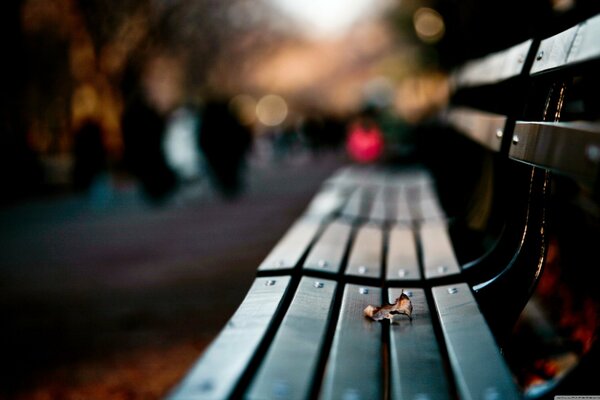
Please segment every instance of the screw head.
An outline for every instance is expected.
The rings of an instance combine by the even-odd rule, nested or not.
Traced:
[[[359,288],[359,293],[361,294],[365,294],[365,295],[369,293],[369,289],[364,287],[360,287],[362,288]]]
[[[448,271],[448,267],[444,265],[437,267],[437,269],[438,273],[442,274],[447,272]]]
[[[271,286],[275,285],[276,281],[274,280],[268,280],[265,282],[265,286]]]
[[[364,266],[359,266],[358,269],[358,273],[360,274],[364,274],[368,271],[368,267]]]
[[[503,130],[501,129],[497,129],[496,132],[496,136],[499,140],[500,139],[503,137]]]
[[[515,135],[514,135],[512,139],[512,143],[513,145],[517,145],[519,142],[519,137]]]
[[[455,287],[450,287],[452,288],[448,288],[447,290],[449,294],[456,294],[458,291],[459,290]]]
[[[536,60],[539,61],[544,57],[544,52],[543,50],[539,52],[536,57]]]
[[[409,290],[410,291],[404,291],[403,293],[407,295],[409,297],[413,297],[413,292]]]
[[[322,268],[326,268],[329,265],[327,261],[320,259],[322,260],[319,260],[317,264],[318,264],[318,266]]]
[[[409,274],[408,273],[405,269],[399,269],[398,272],[398,276],[400,277],[404,277]]]
[[[285,266],[285,261],[283,260],[278,260],[276,263],[276,264],[278,267],[282,267]]]
[[[314,282],[314,285],[312,285],[316,288],[322,288],[324,287],[324,283],[322,282]]]

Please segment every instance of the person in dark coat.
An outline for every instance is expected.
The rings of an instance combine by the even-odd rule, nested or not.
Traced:
[[[124,146],[124,162],[126,167],[140,182],[145,194],[151,199],[157,201],[164,200],[172,193],[176,186],[176,176],[166,163],[162,147],[162,143],[166,125],[165,119],[146,103],[140,96],[136,96],[126,107],[122,120],[122,127]]]
[[[237,118],[231,111],[227,102],[221,101],[212,101],[205,106],[200,127],[199,141],[201,149],[209,166],[212,178],[217,188],[227,197],[234,197],[240,194],[243,188],[243,172],[247,154],[251,146],[252,138],[250,130],[239,122]]]
[[[102,131],[100,126],[96,121],[90,120],[86,120],[76,132],[75,131],[73,152],[74,156],[74,164],[72,176],[73,185],[76,190],[89,190],[97,176],[105,170],[107,166],[107,159],[102,136]]]

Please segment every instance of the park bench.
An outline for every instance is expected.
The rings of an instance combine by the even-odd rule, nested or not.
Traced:
[[[590,94],[599,93],[600,15],[550,37],[533,39],[466,64],[452,73],[452,102],[440,118],[444,126],[428,129],[423,165],[396,167],[345,167],[326,180],[302,216],[296,221],[258,268],[257,276],[240,307],[170,397],[174,399],[221,399],[230,398],[268,399],[309,398],[338,399],[515,399],[523,397],[502,355],[501,346],[531,294],[542,272],[547,250],[547,202],[553,175],[572,180],[598,198],[597,177],[600,160],[600,106]],[[371,321],[362,314],[365,306],[392,303],[402,292],[410,297],[413,307],[412,319],[399,315],[393,323]]]

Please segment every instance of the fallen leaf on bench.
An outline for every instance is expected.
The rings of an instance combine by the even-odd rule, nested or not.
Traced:
[[[401,293],[401,295],[395,300],[394,304],[390,304],[379,307],[368,305],[364,310],[364,315],[376,321],[380,321],[384,319],[388,319],[392,322],[395,315],[403,314],[412,319],[412,313],[413,307],[410,298],[405,293]]]

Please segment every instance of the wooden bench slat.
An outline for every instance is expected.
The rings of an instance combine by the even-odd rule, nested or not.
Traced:
[[[231,395],[257,349],[279,308],[289,285],[290,277],[284,276],[269,278],[256,278],[242,303],[218,336],[209,347],[169,398],[173,399],[224,399]]]
[[[387,258],[387,263],[386,280],[390,281],[399,280],[420,280],[421,276],[417,254],[417,250],[414,235],[411,228],[404,226],[395,226],[390,230],[389,234]]]
[[[261,264],[258,271],[280,270],[294,268],[308,249],[310,245],[314,240],[321,225],[319,221],[307,218],[304,218],[297,221],[286,233]]]
[[[409,168],[410,169],[393,172],[389,173],[386,181],[388,185],[397,186],[399,185],[404,186],[414,186],[424,184],[428,184],[432,182],[432,175],[426,168],[422,167]]]
[[[510,371],[507,366],[468,285],[462,284],[436,287],[432,289],[433,296],[447,348],[450,361],[453,370],[458,391],[461,399],[499,399],[508,400],[521,398]]]
[[[366,218],[369,216],[370,208],[369,195],[368,191],[366,187],[359,187],[352,192],[348,201],[342,211],[342,216],[352,219],[362,218]]]
[[[321,351],[326,330],[330,319],[336,286],[334,281],[313,278],[303,277],[278,331],[249,389],[248,399],[303,398],[308,398],[312,388],[312,383]]]
[[[412,322],[405,317],[389,326],[390,334],[390,368],[391,384],[390,399],[451,399],[449,385],[440,349],[435,335],[424,289],[404,289],[411,299],[413,307]],[[401,294],[403,290],[398,288],[390,288],[388,292],[388,303],[393,303]]]
[[[330,216],[340,211],[346,203],[350,189],[338,186],[325,186],[314,196],[306,210],[305,214],[312,216]]]
[[[327,226],[321,236],[313,246],[308,255],[303,268],[331,273],[335,273],[339,272],[347,244],[349,240],[352,229],[350,225],[342,223],[338,221],[334,221]]]
[[[468,108],[464,107],[457,107],[448,112],[446,118],[451,125],[474,141],[494,152],[500,151],[502,142],[502,138],[507,119],[505,115],[496,114]]]
[[[531,69],[532,74],[543,72],[561,66],[566,62],[569,51],[579,27],[575,26],[541,42]]]
[[[438,221],[430,221],[423,223],[419,231],[423,257],[424,274],[426,279],[437,278],[460,273],[461,269],[456,258],[447,227],[446,223]]]
[[[342,167],[336,170],[330,177],[325,180],[324,185],[331,185],[350,186],[356,184],[353,177],[355,174],[355,170],[353,166],[345,166],[347,167]]]
[[[391,190],[390,190],[383,186],[381,186],[376,192],[374,196],[370,213],[369,220],[378,223],[385,223],[390,219],[390,215],[388,203],[386,199],[392,194]]]
[[[439,203],[436,199],[431,198],[427,198],[422,200],[419,202],[420,214],[422,220],[430,220],[445,219],[446,216]]]
[[[557,122],[529,122],[517,121],[509,154],[510,158],[573,176],[592,184],[597,178],[600,162],[600,124]]]
[[[336,328],[333,342],[327,363],[324,379],[319,398],[324,399],[381,399],[383,394],[382,329],[382,324],[370,320],[364,317],[363,312],[364,308],[370,304],[376,305],[381,303],[381,289],[378,288],[348,284],[344,290],[339,319]]]
[[[395,200],[392,204],[392,206],[394,217],[393,219],[397,222],[404,223],[411,223],[415,219],[412,212],[409,204],[408,195],[408,188],[403,186],[398,189]]]
[[[364,225],[359,228],[350,252],[350,256],[346,270],[346,275],[359,276],[364,277],[377,278],[381,278],[382,268],[383,232],[381,227],[368,225]]]
[[[596,59],[600,57],[600,42],[598,39],[600,36],[600,15],[597,15],[580,24],[575,38],[571,47],[567,61],[568,64],[574,64],[580,62]]]
[[[529,51],[533,43],[532,39],[512,47],[489,55],[483,58],[472,61],[466,64],[455,73],[452,78],[452,84],[456,87],[468,87],[492,84],[506,80],[519,75],[522,71]]]
[[[414,206],[417,219],[424,220],[442,220],[447,218],[440,204],[437,193],[432,184],[428,184],[424,185],[420,185],[418,191],[416,203]]]
[[[600,37],[600,15],[597,15],[556,35],[546,39],[541,42],[535,59],[531,69],[531,74],[534,75],[564,66],[571,65],[581,62],[599,58],[600,56],[600,42],[597,37]]]

